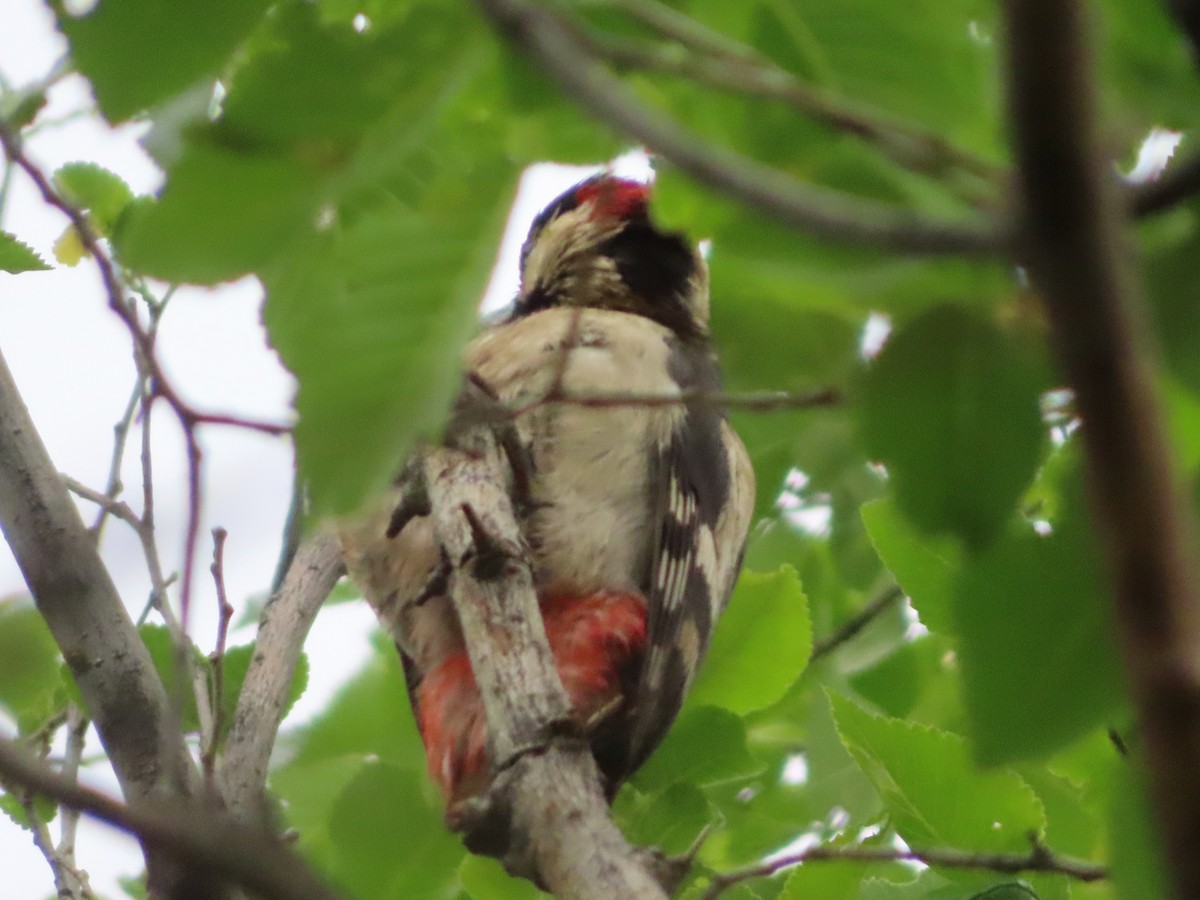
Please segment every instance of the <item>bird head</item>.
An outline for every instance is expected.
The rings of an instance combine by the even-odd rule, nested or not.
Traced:
[[[708,309],[708,282],[705,262],[683,235],[658,229],[649,216],[650,185],[601,173],[580,183],[560,195],[535,218],[521,253],[521,289],[513,310],[514,318],[557,306],[570,306],[609,309],[645,316],[684,337],[707,335]]]

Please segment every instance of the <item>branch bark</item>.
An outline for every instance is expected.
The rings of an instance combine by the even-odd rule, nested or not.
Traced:
[[[720,148],[666,116],[643,105],[623,83],[599,64],[550,10],[525,0],[474,0],[482,13],[586,111],[643,143],[650,150],[700,182],[751,206],[781,223],[822,238],[885,250],[927,254],[997,253],[1007,248],[1010,235],[1006,222],[971,220],[947,222],[809,185],[742,154]]]
[[[1082,0],[1009,0],[1003,6],[1007,18],[1011,114],[1023,207],[1023,250],[1035,281],[1043,291],[1057,350],[1082,412],[1093,508],[1114,581],[1118,626],[1145,747],[1154,803],[1177,897],[1200,897],[1200,769],[1200,586],[1195,559],[1195,526],[1183,501],[1169,448],[1161,405],[1154,389],[1155,368],[1129,249],[1121,238],[1125,207],[1115,191],[1097,124],[1094,67],[1089,50],[1088,22]]]
[[[444,448],[431,451],[425,459],[425,474],[437,534],[452,563],[451,593],[462,627],[473,671],[486,708],[491,756],[497,774],[484,809],[472,816],[489,834],[503,834],[504,859],[510,870],[543,883],[555,896],[577,900],[665,900],[666,895],[638,852],[629,845],[609,817],[597,767],[557,675],[541,619],[528,560],[505,485],[503,456],[489,430],[476,428],[459,442],[469,450]],[[480,832],[469,825],[468,841]]]
[[[265,786],[268,764],[282,718],[302,646],[319,609],[343,572],[340,549],[334,536],[322,533],[299,545],[280,590],[266,604],[260,618],[255,651],[245,677],[219,767],[218,784],[228,809],[240,821],[252,824],[266,824]]]
[[[151,798],[190,797],[199,782],[167,694],[85,526],[49,456],[20,397],[7,365],[0,355],[0,527],[86,703],[128,802],[134,806]],[[152,887],[167,894],[184,874],[154,846],[144,845]]]

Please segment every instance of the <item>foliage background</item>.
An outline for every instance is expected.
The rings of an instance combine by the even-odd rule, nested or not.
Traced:
[[[1086,885],[1061,874],[1022,875],[895,863],[825,862],[730,889],[728,897],[1156,897],[1155,862],[1141,797],[1137,742],[1116,654],[1107,583],[1083,495],[1076,421],[1048,352],[1039,300],[1012,266],[983,258],[923,258],[832,244],[779,226],[660,165],[655,209],[663,221],[712,242],[713,323],[731,392],[839,389],[845,401],[831,408],[732,412],[755,461],[761,493],[744,574],[700,682],[668,741],[617,800],[614,814],[632,840],[682,852],[710,824],[690,897],[704,890],[705,873],[743,867],[796,842],[1027,854],[1031,839],[1061,855],[1112,864],[1112,879]],[[60,169],[57,182],[109,241],[123,270],[157,284],[215,284],[253,274],[266,289],[263,317],[273,345],[298,380],[296,446],[316,516],[346,512],[388,480],[409,441],[435,431],[456,386],[457,365],[522,168],[540,161],[600,164],[630,147],[585,114],[496,37],[471,6],[421,0],[219,1],[186,12],[149,0],[105,0],[87,16],[57,11],[74,60],[110,122],[148,116],[147,148],[168,177],[160,197],[136,196],[101,168]],[[635,60],[625,80],[636,95],[716,143],[829,189],[950,218],[1002,207],[1008,163],[995,4],[691,0],[671,5],[703,25],[707,49],[663,37],[634,14],[647,3],[564,3],[573,19]],[[311,722],[284,734],[270,783],[305,855],[351,897],[532,897],[492,862],[468,857],[441,828],[392,647],[374,639],[362,669]],[[1192,128],[1199,91],[1183,41],[1150,0],[1098,1],[1103,108],[1113,153],[1129,163],[1151,127]],[[1194,288],[1196,209],[1187,203],[1137,230],[1178,462],[1191,480],[1200,464],[1200,392]],[[685,59],[772,61],[838,111],[951,145],[950,162],[917,152],[919,164],[771,98],[725,93],[650,69],[656,54]],[[26,606],[13,599],[0,608],[0,705],[24,734],[34,731],[71,696],[55,650]],[[38,266],[22,253],[20,221],[0,252],[9,272]],[[18,125],[33,99],[15,89],[4,92],[3,116]],[[891,334],[876,355],[863,350],[869,322]],[[864,608],[876,612],[849,640],[838,637]]]

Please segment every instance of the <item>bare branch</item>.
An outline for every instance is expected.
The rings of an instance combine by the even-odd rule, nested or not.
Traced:
[[[224,659],[228,633],[234,610],[227,598],[224,577],[224,545],[229,533],[222,527],[213,528],[213,559],[210,569],[214,582],[218,606],[218,624],[216,646],[211,658],[212,666],[212,697],[213,717],[211,731],[202,737],[201,764],[207,781],[212,785],[216,754],[224,724]]]
[[[766,58],[758,57],[749,46],[737,57],[717,57],[705,52],[680,52],[680,48],[594,31],[564,19],[576,39],[591,53],[620,68],[648,70],[672,75],[712,88],[784,103],[812,120],[866,142],[894,162],[922,175],[959,177],[946,179],[945,186],[956,190],[967,201],[985,208],[996,206],[1005,169],[973,156],[941,135],[850,106],[803,81]]]
[[[888,609],[897,601],[903,599],[904,593],[897,585],[880,594],[832,634],[821,640],[814,643],[810,659],[810,663],[822,658],[852,639],[876,618]]]
[[[343,572],[340,547],[332,535],[320,534],[300,544],[280,591],[271,597],[261,613],[255,651],[249,666],[217,770],[222,795],[231,814],[240,821],[255,824],[266,820],[264,793],[269,758],[283,714],[304,640],[320,607]]]
[[[1023,212],[1022,246],[1045,302],[1057,350],[1082,415],[1092,503],[1102,546],[1113,577],[1118,629],[1144,743],[1152,795],[1176,897],[1200,897],[1200,769],[1200,667],[1200,582],[1195,561],[1196,531],[1167,440],[1163,407],[1155,389],[1156,369],[1138,286],[1122,231],[1124,206],[1115,190],[1096,117],[1098,102],[1087,6],[1080,0],[1009,0],[1001,6],[1007,18],[1011,109]]]
[[[165,691],[88,532],[57,473],[20,397],[6,364],[0,356],[0,525],[35,599],[95,721],[126,797],[134,804],[152,796],[189,795],[195,773]],[[175,876],[162,870],[156,874],[156,854],[146,853],[153,874],[169,881]]]
[[[318,880],[305,863],[270,833],[236,823],[217,813],[198,810],[182,816],[179,807],[148,799],[139,804],[127,806],[94,790],[67,781],[7,740],[0,740],[0,777],[89,814],[139,837],[143,842],[188,863],[193,877],[200,871],[217,881],[230,880],[242,884],[268,900],[335,900],[334,892]],[[204,896],[204,881],[196,880],[169,896],[188,897]]]
[[[1001,253],[1009,243],[1007,223],[979,221],[946,222],[800,182],[749,157],[718,147],[661,113],[645,107],[622,82],[597,62],[551,11],[526,0],[474,0],[486,17],[590,113],[639,141],[650,150],[702,183],[741,201],[784,224],[822,238],[881,249],[930,254]]]
[[[934,867],[983,870],[1012,875],[1028,872],[1060,874],[1079,881],[1091,882],[1107,878],[1108,872],[1104,866],[1055,854],[1038,843],[1025,855],[964,851],[956,849],[916,849],[902,850],[880,847],[850,846],[820,846],[745,869],[714,876],[708,889],[700,900],[713,900],[730,887],[749,880],[768,877],[788,868],[811,862],[886,862],[915,861]]]
[[[47,827],[41,820],[34,801],[34,796],[26,787],[18,786],[14,793],[19,797],[28,822],[34,844],[47,862],[52,874],[58,900],[95,900],[95,896],[89,886],[86,874],[80,872],[62,856],[54,844]]]
[[[477,429],[459,439],[463,449],[442,448],[430,451],[424,462],[435,530],[452,563],[451,595],[460,619],[472,669],[485,706],[495,778],[483,811],[452,809],[449,814],[467,827],[469,844],[503,855],[509,869],[542,882],[554,895],[581,900],[607,900],[613,898],[665,900],[665,895],[647,866],[609,819],[597,768],[557,674],[542,623],[523,543],[504,484],[504,455],[490,431]]]

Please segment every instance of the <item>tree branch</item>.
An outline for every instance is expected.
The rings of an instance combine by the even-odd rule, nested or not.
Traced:
[[[333,892],[318,880],[305,863],[270,833],[230,821],[227,817],[208,810],[185,816],[177,806],[150,799],[129,807],[99,792],[65,780],[7,740],[0,740],[0,776],[135,835],[146,845],[186,861],[194,871],[203,870],[221,881],[235,881],[269,900],[336,900]],[[173,898],[208,898],[203,886],[193,881],[166,895]]]
[[[1200,153],[1194,153],[1189,157],[1174,162],[1168,166],[1158,179],[1134,186],[1130,191],[1130,208],[1133,216],[1140,218],[1165,211],[1200,193]]]
[[[511,871],[538,881],[557,896],[577,900],[665,900],[665,894],[646,865],[609,818],[597,768],[557,674],[542,623],[524,543],[507,494],[503,453],[489,429],[475,428],[461,437],[460,449],[438,448],[425,457],[425,472],[435,531],[453,566],[450,592],[462,626],[472,669],[486,708],[490,756],[496,776],[481,809],[452,809],[449,815],[466,828],[469,846],[501,856]]]
[[[256,825],[266,821],[265,788],[268,763],[289,694],[300,652],[317,612],[343,571],[340,547],[332,535],[322,533],[300,544],[281,589],[267,602],[260,617],[255,650],[246,675],[218,767],[219,789],[231,814],[240,821]]]
[[[903,591],[897,586],[893,586],[868,603],[865,607],[830,635],[814,643],[809,662],[814,662],[830,653],[853,638],[894,603],[904,597]]]
[[[551,11],[526,0],[474,0],[485,16],[587,111],[636,140],[701,183],[748,204],[781,223],[822,238],[887,250],[929,254],[997,253],[1005,249],[1009,239],[1007,224],[975,220],[949,223],[804,183],[742,154],[720,148],[660,113],[644,106],[621,81],[599,64]]]
[[[1060,874],[1079,881],[1090,882],[1107,878],[1108,872],[1104,866],[1058,855],[1039,845],[1035,845],[1028,854],[1021,855],[963,851],[958,849],[911,849],[903,850],[881,847],[849,846],[819,846],[738,871],[715,875],[710,886],[699,900],[713,900],[733,885],[749,880],[771,876],[782,870],[806,863],[830,861],[865,862],[890,862],[909,861],[920,862],[933,867],[983,870],[1012,875],[1028,872]]]
[[[154,796],[188,796],[195,783],[195,772],[165,690],[87,530],[56,471],[21,399],[6,364],[0,355],[0,525],[36,603],[64,657],[93,718],[124,793],[133,806]],[[155,883],[168,885],[178,876],[152,847],[146,847],[148,866]]]
[[[1010,0],[1001,6],[1007,16],[1011,111],[1023,212],[1022,248],[1045,301],[1057,350],[1082,415],[1092,502],[1101,541],[1114,580],[1117,622],[1147,758],[1152,795],[1176,897],[1200,897],[1200,768],[1200,588],[1195,559],[1195,527],[1180,493],[1155,382],[1155,368],[1138,289],[1121,229],[1123,216],[1096,121],[1095,77],[1083,0]]]
[[[781,102],[816,122],[866,142],[894,162],[920,174],[933,176],[968,175],[971,179],[970,192],[959,193],[970,202],[995,204],[1005,168],[987,163],[961,149],[942,136],[905,123],[885,120],[882,116],[855,109],[800,80],[790,72],[747,48],[737,56],[713,56],[704,52],[691,52],[683,47],[629,39],[589,29],[565,19],[576,39],[593,55],[605,59],[618,68],[648,70],[680,77],[701,85],[752,97]],[[960,185],[951,180],[946,186],[959,189]],[[989,185],[993,190],[986,195],[982,189]]]

